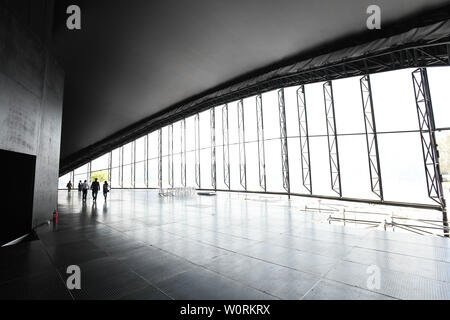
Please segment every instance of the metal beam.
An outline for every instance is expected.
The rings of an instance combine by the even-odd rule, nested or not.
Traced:
[[[371,188],[372,192],[379,197],[382,202],[384,199],[383,192],[381,171],[378,147],[377,134],[373,103],[370,76],[365,74],[360,80],[360,84],[365,130],[368,158]]]
[[[300,147],[300,154],[302,170],[302,181],[303,185],[310,194],[312,194],[312,179],[311,174],[310,155],[309,136],[307,114],[306,102],[305,89],[303,84],[296,90],[297,96],[297,106],[299,127]]]
[[[132,179],[131,183],[131,187],[134,188],[135,188],[136,170],[136,141],[135,139],[132,143],[131,154],[131,166],[130,164],[131,170],[131,179]]]
[[[120,184],[120,188],[123,188],[123,168],[124,150],[124,146],[122,146],[120,147],[119,156],[119,166]]]
[[[214,107],[210,109],[210,124],[211,146],[211,182],[213,189],[217,189],[217,182],[216,161],[216,140],[215,119],[215,107]]]
[[[180,129],[180,133],[181,135],[180,140],[181,160],[181,183],[183,187],[186,187],[186,121],[184,118],[180,123],[181,128]]]
[[[195,128],[194,127],[195,135],[195,182],[198,188],[201,188],[201,182],[200,161],[200,126],[199,115],[198,113],[194,116]]]
[[[159,189],[162,189],[162,129],[159,129],[158,132],[158,185]]]
[[[168,179],[169,185],[172,189],[174,186],[174,179],[173,160],[173,124],[172,124],[168,126]]]
[[[330,168],[331,186],[332,190],[342,197],[341,182],[339,155],[337,136],[335,116],[334,101],[333,90],[331,81],[326,81],[323,86],[324,100],[326,118],[327,136],[328,145],[329,161]]]
[[[256,96],[256,109],[257,131],[258,157],[259,179],[259,184],[262,189],[266,192],[266,181],[265,158],[265,152],[264,133],[263,110],[262,98],[261,94]]]
[[[429,198],[439,204],[442,208],[444,233],[449,237],[446,203],[443,193],[442,180],[439,163],[439,155],[435,135],[435,124],[431,98],[429,87],[427,72],[426,68],[420,68],[412,72],[412,77],[420,132],[420,136],[423,154],[423,157],[427,188]]]
[[[286,115],[285,109],[284,88],[278,90],[278,103],[279,111],[280,133],[281,154],[282,166],[282,171],[283,187],[289,195],[290,193],[290,185],[289,166],[288,145],[287,138]]]
[[[243,100],[239,100],[237,104],[238,118],[238,134],[239,156],[239,161],[240,181],[240,185],[247,191],[247,185],[246,162],[246,157],[245,134],[245,126],[244,117]]]
[[[229,146],[229,133],[228,110],[228,104],[225,104],[222,109],[222,126],[223,148],[223,165],[224,179],[224,183],[228,188],[230,191],[230,169]]]
[[[144,139],[144,173],[145,187],[148,188],[149,188],[149,168],[148,164],[149,150],[148,144],[149,142],[149,138],[148,134],[147,134]]]

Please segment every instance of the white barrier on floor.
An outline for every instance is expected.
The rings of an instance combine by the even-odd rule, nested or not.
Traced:
[[[179,188],[161,188],[159,191],[159,196],[166,197],[187,197],[192,196],[196,194],[196,189],[192,187],[188,187],[184,188],[185,187],[181,187]]]

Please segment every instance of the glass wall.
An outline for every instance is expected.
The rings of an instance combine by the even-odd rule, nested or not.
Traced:
[[[278,89],[261,94],[262,108],[259,116],[257,106],[257,96],[248,97],[242,100],[242,112],[240,112],[240,101],[232,101],[226,105],[214,106],[214,114],[210,109],[162,128],[151,132],[104,155],[60,178],[59,188],[64,188],[69,180],[89,180],[95,176],[111,182],[112,188],[158,188],[158,171],[162,173],[162,187],[192,187],[204,189],[230,190],[239,191],[265,191],[259,176],[266,176],[266,192],[286,193],[286,170],[289,175],[289,188],[291,193],[309,195],[308,187],[303,184],[303,175],[307,172],[311,175],[312,194],[318,196],[338,196],[332,186],[332,174],[330,168],[329,140],[337,145],[342,197],[375,200],[380,199],[371,189],[371,179],[360,83],[361,76],[332,81],[336,140],[328,139],[330,133],[327,129],[327,112],[324,99],[324,82],[304,85],[308,125],[310,169],[302,162],[301,140],[297,91],[299,86],[284,88],[284,105],[280,105]],[[410,69],[376,74],[370,76],[373,107],[377,133],[380,169],[385,201],[433,204],[428,196],[414,90]],[[441,156],[448,157],[450,146],[448,135],[450,125],[449,90],[445,89],[450,79],[450,68],[428,68],[430,88],[435,114]],[[449,176],[449,160],[441,158],[445,176]],[[281,134],[284,125],[286,130],[286,149]],[[280,121],[280,111],[284,108],[286,122]],[[258,142],[258,132],[263,133],[264,140]],[[287,168],[283,163],[283,159],[288,159]],[[159,142],[161,142],[161,154],[159,154]]]

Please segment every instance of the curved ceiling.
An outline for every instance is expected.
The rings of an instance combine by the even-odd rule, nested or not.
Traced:
[[[201,93],[255,71],[356,34],[373,32],[366,29],[366,8],[375,1],[369,0],[324,0],[320,1],[286,0],[193,0],[189,1],[169,0],[73,1],[56,0],[53,49],[66,72],[62,131],[61,159],[65,158],[95,143],[136,122]],[[381,7],[382,26],[449,2],[441,0],[382,0],[375,3]],[[66,9],[69,4],[79,4],[82,15],[82,30],[70,31],[65,27]]]

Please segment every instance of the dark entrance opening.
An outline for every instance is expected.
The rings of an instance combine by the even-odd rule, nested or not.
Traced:
[[[5,244],[31,232],[35,173],[36,157],[34,156],[4,150],[0,150],[0,167],[2,171],[0,186],[0,213],[1,217],[0,228],[0,246]]]

